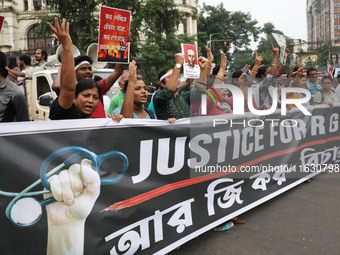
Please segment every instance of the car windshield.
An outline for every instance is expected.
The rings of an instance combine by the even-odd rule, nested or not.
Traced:
[[[98,76],[102,78],[102,79],[106,79],[112,72],[113,71],[95,71],[94,69],[93,73],[93,77]],[[99,80],[101,80],[100,78]]]
[[[93,70],[93,77],[97,76],[101,78],[102,79],[98,79],[98,80],[105,79],[114,71],[112,70],[105,71]],[[54,80],[57,74],[57,72],[53,73],[51,73],[52,80]]]

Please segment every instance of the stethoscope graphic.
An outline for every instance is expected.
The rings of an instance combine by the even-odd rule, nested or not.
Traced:
[[[21,227],[28,227],[32,226],[40,220],[42,213],[42,207],[43,207],[56,201],[52,196],[39,202],[31,196],[43,195],[50,192],[50,183],[48,182],[48,178],[58,171],[65,167],[69,166],[85,156],[91,160],[93,168],[95,171],[99,172],[101,163],[106,159],[112,157],[119,157],[123,162],[123,169],[118,176],[112,179],[101,179],[101,185],[110,185],[119,182],[127,172],[129,163],[125,154],[117,151],[113,151],[98,155],[84,148],[75,146],[65,147],[58,150],[49,155],[44,161],[40,170],[40,179],[36,181],[19,193],[8,192],[0,191],[0,195],[7,196],[14,196],[14,198],[6,208],[6,215],[10,220],[14,224]],[[47,168],[51,162],[61,155],[70,152],[74,152],[74,154],[66,159],[63,163],[59,165],[47,173]],[[33,192],[28,192],[41,183],[45,188],[45,190]],[[24,210],[29,208],[31,213],[27,214]]]

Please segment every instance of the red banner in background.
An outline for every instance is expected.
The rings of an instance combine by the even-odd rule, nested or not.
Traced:
[[[102,6],[100,13],[100,25],[98,47],[98,62],[129,63],[130,47],[129,43],[126,42],[130,29],[130,22],[131,18],[130,11],[128,11]]]
[[[0,32],[1,32],[4,21],[5,17],[4,16],[0,16]]]

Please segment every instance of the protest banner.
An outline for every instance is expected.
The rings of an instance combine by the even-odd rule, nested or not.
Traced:
[[[278,44],[280,48],[280,60],[283,65],[286,65],[287,57],[286,46],[287,46],[285,37],[282,35],[274,33],[272,33],[273,36]]]
[[[339,170],[340,159],[339,132],[340,105],[332,107],[324,106],[313,108],[311,116],[307,116],[297,110],[291,110],[285,117],[276,112],[269,116],[258,116],[246,113],[243,117],[230,115],[207,116],[181,120],[175,125],[169,125],[167,121],[139,120],[124,120],[119,124],[114,124],[111,119],[71,120],[47,122],[0,124],[1,161],[0,196],[1,250],[3,254],[46,254],[49,222],[53,211],[47,218],[46,209],[42,209],[43,215],[38,223],[28,228],[19,227],[11,223],[5,215],[6,208],[12,199],[7,193],[21,191],[42,177],[40,170],[50,155],[62,149],[66,153],[57,155],[46,168],[50,171],[72,155],[71,151],[78,147],[91,152],[85,157],[102,157],[103,161],[100,165],[100,178],[104,180],[122,178],[108,185],[101,185],[100,194],[86,220],[84,232],[84,254],[165,254],[182,244],[240,214],[288,190],[327,169]],[[114,151],[126,156],[129,166],[126,172],[122,172],[124,168],[122,158],[112,156]],[[31,209],[21,207],[21,211],[28,214]],[[50,233],[55,238],[65,233]],[[42,200],[42,196],[37,196],[38,201]],[[73,228],[72,233],[78,230]]]
[[[184,63],[183,70],[185,79],[186,78],[191,78],[196,79],[194,78],[199,78],[200,74],[200,68],[198,64],[198,58],[197,47],[193,45],[185,44],[182,43],[181,46],[182,54],[184,54]]]
[[[0,16],[0,32],[1,32],[4,21],[5,17],[4,16]]]
[[[129,63],[130,51],[130,44],[126,42],[126,40],[130,30],[130,26],[131,16],[130,11],[123,10],[102,6],[100,9],[100,24],[98,46],[98,62],[128,63]]]

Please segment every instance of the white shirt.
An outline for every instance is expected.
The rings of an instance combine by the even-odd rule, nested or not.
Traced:
[[[339,84],[336,88],[335,92],[336,96],[340,99],[340,86]]]

